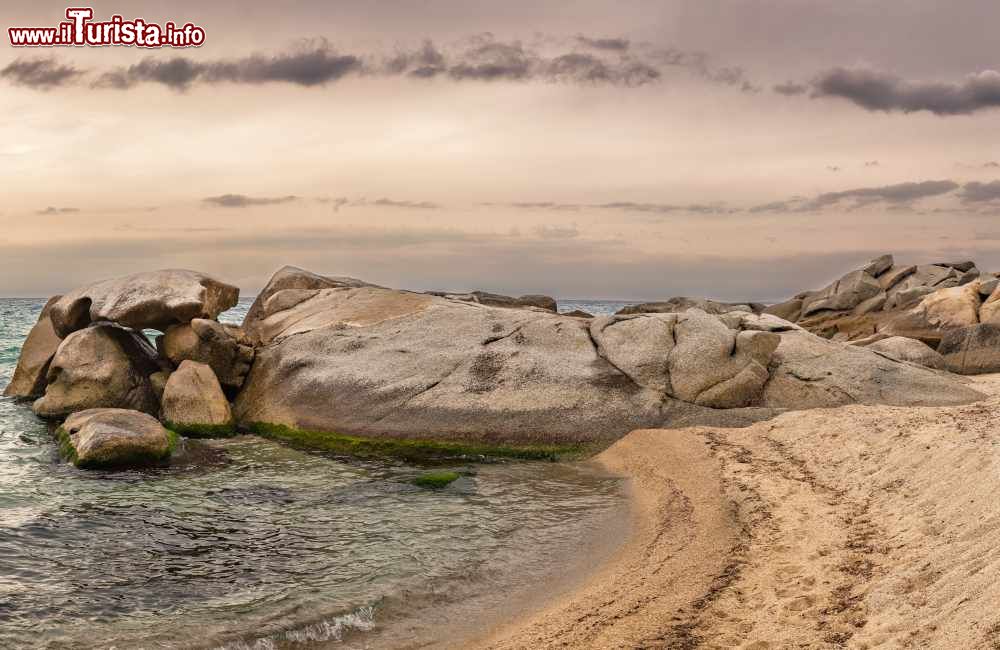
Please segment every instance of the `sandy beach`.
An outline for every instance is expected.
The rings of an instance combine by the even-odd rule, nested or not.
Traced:
[[[969,406],[928,408],[857,406],[794,412],[743,429],[696,428],[634,431],[596,458],[598,463],[631,479],[633,533],[618,555],[599,569],[582,587],[530,616],[494,631],[480,646],[488,648],[803,648],[1000,648],[1000,557],[1000,517],[996,514],[995,495],[1000,483],[1000,454],[993,415],[1000,406],[1000,376],[989,374],[973,381],[990,399]]]

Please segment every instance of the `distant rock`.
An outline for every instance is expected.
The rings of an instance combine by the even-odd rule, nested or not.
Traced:
[[[480,291],[474,291],[465,293],[457,292],[429,291],[428,294],[453,300],[506,308],[522,308],[533,307],[553,312],[559,310],[556,300],[548,296],[532,294],[514,297]]]
[[[242,386],[254,358],[254,349],[240,328],[205,319],[193,319],[190,323],[170,327],[165,334],[156,339],[156,345],[161,355],[170,360],[176,366],[187,360],[201,362],[209,365],[222,385],[235,390]]]
[[[99,324],[72,333],[61,342],[50,364],[47,374],[48,385],[43,396],[34,402],[33,409],[37,415],[47,418],[58,418],[77,411],[96,408],[126,408],[156,415],[159,409],[159,403],[149,376],[161,370],[155,350],[143,336],[133,331],[109,324]]]
[[[86,327],[92,322],[107,321],[138,330],[149,328],[164,331],[172,325],[190,322],[194,318],[215,318],[222,312],[234,306],[238,302],[239,289],[201,273],[187,270],[162,270],[141,273],[99,282],[76,289],[66,294],[51,306],[51,318],[56,335],[63,337]]]
[[[965,375],[1000,372],[1000,325],[988,323],[949,330],[944,334],[937,351],[942,355],[949,369],[953,372]]]
[[[715,315],[737,311],[753,312],[758,313],[764,309],[764,305],[753,303],[726,303],[704,298],[674,297],[665,301],[641,303],[624,307],[617,312],[618,315],[629,315],[647,313],[678,313],[693,309],[698,309],[707,313]]]
[[[918,364],[933,369],[942,370],[947,368],[945,360],[937,351],[919,340],[898,336],[892,336],[869,344],[866,349],[888,355],[899,360]]]
[[[214,373],[208,365],[186,359],[170,376],[163,392],[161,417],[168,427],[181,434],[198,437],[212,437],[230,435],[234,432],[234,421],[230,406]]]
[[[869,275],[873,277],[877,277],[890,269],[894,263],[894,258],[890,253],[876,258],[871,261],[864,267],[861,270]]]
[[[101,408],[81,411],[70,415],[57,430],[62,453],[77,467],[91,469],[119,469],[141,467],[158,464],[168,460],[177,446],[176,434],[166,429],[154,418],[138,411],[113,408]]]
[[[572,317],[581,318],[594,318],[594,315],[582,310],[577,309],[564,313],[563,315]]]
[[[36,323],[32,328],[22,346],[19,359],[12,378],[2,394],[7,397],[32,398],[42,395],[47,384],[46,377],[50,362],[62,340],[55,332],[50,317],[51,306],[62,297],[56,296],[47,301],[40,314]]]

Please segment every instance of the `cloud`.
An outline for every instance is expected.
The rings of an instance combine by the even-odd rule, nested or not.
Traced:
[[[652,51],[651,57],[660,64],[666,66],[687,68],[699,77],[711,82],[736,87],[743,92],[750,93],[756,93],[760,91],[760,87],[751,82],[742,67],[716,67],[710,63],[710,58],[707,54],[699,52],[690,52],[673,48]]]
[[[869,161],[865,161],[864,163],[864,167],[876,167],[880,166],[880,164],[878,160],[873,160]]]
[[[219,207],[234,208],[245,208],[255,206],[275,205],[289,203],[298,200],[298,196],[290,195],[279,197],[252,197],[240,194],[224,194],[218,196],[208,197],[202,200],[204,203],[211,204]]]
[[[620,201],[595,204],[565,203],[545,201],[537,202],[486,203],[485,206],[500,206],[530,210],[575,211],[588,209],[593,210],[615,210],[627,212],[660,214],[679,213],[718,214],[728,213],[734,211],[721,203],[686,204],[650,203],[642,202]]]
[[[580,233],[579,229],[574,225],[567,226],[549,225],[544,225],[535,229],[535,233],[543,239],[573,239],[579,237]]]
[[[55,58],[50,58],[17,59],[0,70],[0,77],[9,80],[12,84],[38,89],[45,90],[70,84],[83,74],[83,71],[76,68],[71,65],[59,63]]]
[[[833,172],[837,172],[841,171],[841,167],[832,165],[829,165],[825,168],[829,171]]]
[[[50,206],[42,210],[37,210],[36,215],[46,215],[67,214],[80,212],[80,208],[70,207],[63,207],[59,208]]]
[[[970,182],[965,184],[959,194],[959,198],[964,203],[985,203],[1000,200],[1000,180],[989,182]]]
[[[808,201],[801,206],[801,210],[814,210],[845,202],[851,202],[854,208],[881,202],[892,204],[906,204],[920,199],[947,194],[959,188],[958,184],[950,180],[940,180],[938,181],[908,182],[876,187],[858,188],[836,192],[823,193]]]
[[[773,85],[772,90],[777,93],[788,96],[795,96],[805,94],[810,88],[806,85],[789,81],[781,84]]]
[[[960,115],[1000,106],[1000,72],[989,70],[969,75],[957,82],[908,81],[890,73],[865,67],[837,67],[822,73],[811,83],[813,97],[840,97],[870,111],[899,112],[908,113],[920,111],[927,111],[940,115]]]
[[[371,205],[383,207],[435,210],[440,209],[440,205],[432,202],[424,201],[419,202],[411,201],[402,201],[385,198],[381,198],[372,202]]]
[[[630,48],[630,41],[625,38],[593,38],[582,35],[577,35],[576,42],[585,47],[597,50],[619,52],[627,52]]]

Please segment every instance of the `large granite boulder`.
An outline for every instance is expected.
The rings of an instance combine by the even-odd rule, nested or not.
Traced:
[[[268,315],[265,309],[265,305],[272,296],[279,291],[292,290],[301,290],[312,291],[321,289],[344,288],[356,288],[366,286],[374,286],[355,278],[336,276],[322,276],[294,266],[284,266],[276,272],[255,299],[244,318],[243,327],[246,334],[254,344],[259,343],[257,328],[257,323]]]
[[[884,404],[896,406],[931,406],[969,403],[981,399],[983,395],[964,384],[961,378],[895,360],[865,348],[829,341],[805,331],[782,332],[781,340],[771,364],[771,378],[764,389],[763,404],[770,407],[796,409],[840,406],[850,404]]]
[[[19,359],[12,378],[2,394],[7,397],[30,398],[38,397],[45,391],[46,377],[50,362],[62,340],[55,332],[50,317],[51,306],[61,297],[56,296],[48,300],[22,346]]]
[[[938,289],[954,287],[958,285],[958,279],[961,274],[951,267],[940,265],[919,265],[888,290],[888,297],[885,309],[890,310],[901,309],[918,300],[923,296]]]
[[[882,289],[876,278],[863,270],[858,270],[847,274],[823,289],[809,295],[803,300],[802,311],[802,318],[821,311],[837,311],[850,310],[856,307],[861,303],[881,293]]]
[[[220,383],[228,388],[237,389],[242,386],[253,360],[255,350],[241,328],[207,319],[194,319],[189,323],[170,327],[165,334],[156,338],[156,345],[161,355],[170,360],[176,366],[187,360],[200,362],[209,365]]]
[[[161,370],[155,350],[141,334],[110,324],[99,324],[71,333],[59,346],[49,366],[44,396],[34,401],[33,410],[37,415],[47,418],[61,417],[77,411],[96,408],[119,408],[132,409],[155,415],[159,409],[159,404],[150,379],[151,375]]]
[[[238,302],[239,289],[201,273],[187,270],[160,270],[141,273],[99,282],[73,290],[54,303],[51,308],[51,318],[56,334],[65,337],[93,322],[107,321],[138,330],[149,328],[164,331],[171,325],[186,323],[195,318],[215,318],[222,312],[234,306]]]
[[[950,329],[968,327],[979,322],[980,297],[978,280],[965,285],[937,290],[926,296],[914,307],[896,315],[878,327],[878,332],[893,336],[901,336],[919,340],[935,346],[939,343],[944,333]]]
[[[313,289],[271,292],[256,326],[263,344],[233,409],[240,424],[250,429],[278,425],[305,430],[369,436],[414,437],[523,442],[611,440],[637,427],[725,423],[730,426],[765,417],[781,409],[798,408],[801,395],[808,396],[808,405],[829,405],[833,400],[812,395],[823,387],[843,386],[838,402],[891,403],[960,403],[980,397],[957,380],[863,350],[841,353],[844,346],[822,340],[779,318],[738,311],[715,316],[696,309],[680,313],[625,315],[587,320],[536,310],[505,309],[374,287]],[[785,346],[788,362],[805,373],[820,371],[822,356],[855,355],[833,367],[844,374],[818,382],[786,369],[778,356],[788,337],[803,339]],[[776,373],[783,377],[777,390],[768,389]]]
[[[186,360],[170,375],[163,392],[161,417],[167,427],[181,434],[198,437],[213,437],[231,435],[234,431],[234,421],[230,406],[219,382],[209,365],[193,361]]]
[[[1000,372],[1000,325],[989,323],[948,330],[942,338],[937,351],[943,356],[949,370],[961,374],[975,374]]]
[[[77,467],[91,469],[118,469],[140,467],[158,464],[168,460],[176,449],[178,442],[176,433],[166,429],[154,418],[138,411],[113,408],[100,408],[81,411],[70,415],[57,430],[61,452]]]
[[[945,359],[937,351],[926,344],[916,339],[897,336],[893,336],[878,340],[866,346],[866,349],[887,355],[899,360],[918,364],[929,368],[941,370],[946,369]]]

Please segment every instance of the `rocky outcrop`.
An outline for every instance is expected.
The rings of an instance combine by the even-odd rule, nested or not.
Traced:
[[[37,397],[44,393],[46,383],[46,377],[50,362],[62,340],[55,332],[50,317],[51,306],[60,299],[59,295],[48,300],[22,346],[19,359],[12,378],[2,394],[7,397],[30,398]]]
[[[549,296],[534,294],[525,295],[518,297],[514,297],[480,291],[475,291],[464,293],[456,292],[428,291],[429,295],[490,306],[508,308],[527,308],[532,307],[554,312],[558,310],[557,301]]]
[[[979,285],[978,281],[966,285],[938,290],[926,296],[914,307],[896,315],[877,328],[879,332],[892,336],[901,336],[919,340],[935,346],[939,343],[944,333],[951,329],[967,327],[978,323],[980,306]]]
[[[228,388],[237,389],[241,387],[253,361],[254,349],[240,328],[206,319],[193,319],[190,323],[170,327],[165,334],[156,339],[157,350],[174,365],[179,365],[185,361],[195,361],[206,364],[211,368],[220,383]]]
[[[101,408],[82,411],[72,414],[57,430],[62,453],[77,467],[91,469],[110,469],[140,467],[162,463],[170,458],[178,443],[176,434],[166,429],[154,418],[138,411],[112,408]]]
[[[163,391],[161,417],[166,426],[179,433],[190,436],[207,437],[230,435],[234,432],[232,411],[222,388],[211,367],[205,364],[185,359],[170,376]]]
[[[962,374],[975,374],[1000,372],[1000,324],[987,323],[949,330],[945,333],[938,348],[938,352],[944,359],[950,371]]]
[[[810,294],[803,299],[802,310],[802,318],[821,311],[837,311],[852,310],[863,302],[878,295],[882,290],[876,278],[863,270],[859,270],[848,274],[821,290]]]
[[[948,404],[975,400],[980,396],[953,378],[867,351],[822,340],[775,316],[734,311],[715,316],[700,310],[601,317],[588,320],[537,310],[503,309],[431,296],[371,287],[272,291],[256,324],[262,343],[249,376],[233,407],[242,426],[282,425],[296,429],[382,437],[419,437],[527,442],[609,440],[640,426],[743,423],[789,408],[840,403],[911,403]]]
[[[155,350],[143,336],[133,331],[109,324],[101,324],[73,332],[61,342],[50,364],[47,374],[47,385],[44,396],[34,402],[33,409],[38,416],[49,418],[61,417],[77,411],[96,408],[126,408],[156,415],[159,409],[159,404],[149,376],[161,370]]]
[[[725,313],[738,311],[760,313],[765,306],[757,303],[726,303],[704,298],[674,297],[665,301],[641,303],[624,307],[617,312],[618,315],[628,315],[646,313],[677,313],[686,311],[690,309],[698,309],[709,314],[717,315]]]
[[[929,368],[941,370],[946,369],[945,359],[934,349],[919,340],[898,336],[892,336],[874,342],[866,346],[868,350],[887,355],[899,360],[918,364]]]
[[[164,331],[172,325],[186,323],[195,318],[214,318],[237,303],[240,290],[207,275],[189,270],[162,270],[141,273],[99,282],[76,289],[65,295],[51,306],[50,313],[55,333],[61,337],[66,337],[73,332],[84,328],[93,322],[108,321],[133,329],[153,329]]]
[[[982,398],[981,394],[963,384],[959,378],[891,359],[866,348],[835,343],[800,330],[783,333],[771,365],[771,379],[764,388],[763,402],[766,406],[797,409],[839,406],[849,404],[884,404],[898,406],[942,405],[968,403]]]

